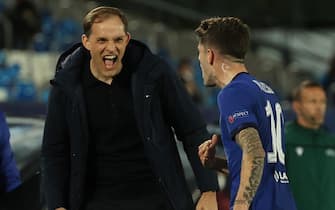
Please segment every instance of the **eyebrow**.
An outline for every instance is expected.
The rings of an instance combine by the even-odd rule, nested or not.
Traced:
[[[105,37],[97,37],[96,40],[104,40],[104,41],[108,39]]]

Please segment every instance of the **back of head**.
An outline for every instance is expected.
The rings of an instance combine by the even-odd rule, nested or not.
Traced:
[[[245,56],[249,47],[249,27],[245,24],[238,18],[234,17],[216,17],[203,20],[195,31],[199,38],[199,42],[202,44],[217,48],[222,55],[228,55],[240,59],[244,59]]]
[[[118,16],[121,20],[124,25],[125,32],[127,32],[128,28],[128,21],[124,13],[119,9],[114,7],[110,7],[102,6],[103,7],[98,7],[93,9],[87,13],[87,14],[83,19],[83,30],[85,35],[88,36],[91,34],[91,29],[93,24],[101,22],[113,16]]]

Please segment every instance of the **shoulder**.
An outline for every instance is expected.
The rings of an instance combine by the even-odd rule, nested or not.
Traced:
[[[285,129],[288,133],[289,132],[299,129],[299,127],[296,121],[294,120],[290,121],[285,122]]]
[[[234,81],[232,82],[222,89],[218,95],[218,100],[219,98],[220,102],[228,102],[230,103],[237,100],[241,100],[246,101],[244,100],[254,101],[257,91],[253,85],[249,83],[242,81]]]
[[[301,139],[305,137],[302,136],[309,136],[309,132],[306,132],[306,130],[302,129],[301,128],[297,123],[296,121],[287,121],[289,122],[285,122],[285,131],[284,129],[286,143],[289,144],[293,144],[300,143],[298,144],[307,143],[309,139],[304,139],[306,140],[302,142]]]
[[[54,77],[50,82],[53,89],[58,87],[64,91],[72,96],[75,89],[81,82],[81,76],[85,65],[89,63],[90,56],[88,51],[85,49],[81,43],[79,43],[74,45],[66,51],[60,55],[56,65],[56,71]]]
[[[150,61],[151,62],[146,62],[146,67],[144,68],[148,77],[154,80],[166,80],[168,81],[177,79],[177,75],[175,71],[170,64],[168,64],[165,60],[160,57],[156,55],[152,55]]]
[[[4,113],[0,111],[0,120],[1,122],[5,121],[5,117]]]
[[[67,69],[74,66],[78,65],[84,59],[83,56],[88,53],[81,43],[76,43],[78,44],[75,44],[65,51],[59,56],[56,67],[56,73],[61,70],[63,69]]]
[[[155,54],[151,52],[151,51],[148,46],[141,42],[137,40],[131,39],[127,47],[125,55],[124,60],[126,63],[126,65],[131,65],[135,68],[137,73],[140,74],[150,75],[154,76],[155,75],[164,73],[167,69],[170,69],[170,67],[162,58]]]
[[[323,138],[322,144],[323,142],[323,144],[335,146],[335,134],[332,133],[327,130],[323,129],[325,130],[322,130],[323,136],[322,140]]]
[[[2,130],[6,127],[7,128],[6,118],[4,113],[2,112],[0,112],[0,129]]]
[[[291,132],[295,130],[296,126],[294,121],[287,121],[289,122],[285,122],[285,133],[286,135],[291,134]]]
[[[296,125],[295,121],[287,121],[287,123],[285,125],[286,128],[290,128],[296,126]]]
[[[9,137],[10,133],[9,135],[9,130],[6,120],[5,116],[3,112],[0,112],[0,145],[2,145],[6,142],[8,137]]]
[[[255,79],[253,79],[252,82],[254,87],[260,91],[261,91],[268,94],[275,94],[275,93],[271,87],[267,84],[265,82],[259,81]]]

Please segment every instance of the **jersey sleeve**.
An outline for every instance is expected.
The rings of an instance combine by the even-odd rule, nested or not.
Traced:
[[[230,86],[225,89],[219,93],[218,98],[218,104],[220,112],[220,116],[221,124],[224,124],[226,127],[230,137],[233,139],[236,134],[241,130],[248,127],[253,127],[258,128],[258,123],[256,117],[256,107],[255,105],[256,101],[256,97],[254,93],[246,86],[240,85],[235,84],[234,86]]]

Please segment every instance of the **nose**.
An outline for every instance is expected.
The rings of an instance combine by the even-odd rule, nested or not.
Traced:
[[[316,106],[316,109],[320,112],[324,112],[326,109],[326,103],[322,101],[323,102],[318,102]]]
[[[116,47],[115,43],[113,42],[115,41],[109,41],[107,44],[106,49],[109,51],[113,51],[111,52],[115,51]]]

